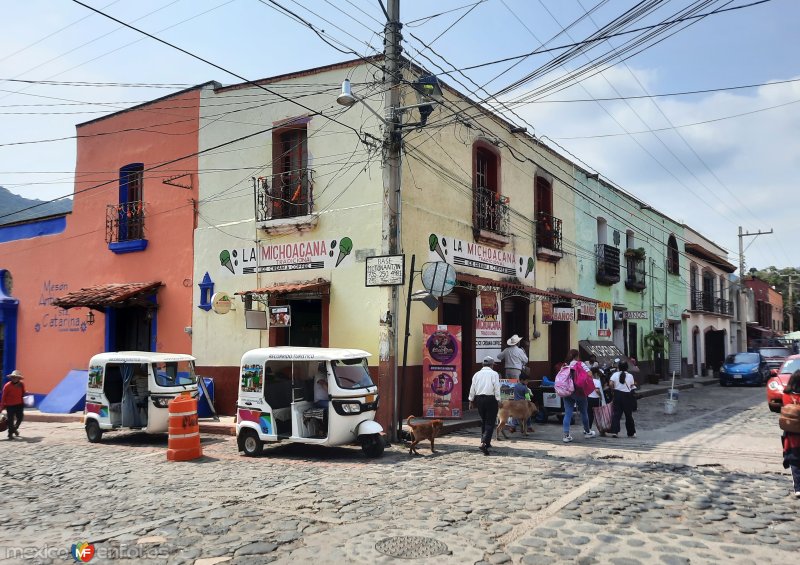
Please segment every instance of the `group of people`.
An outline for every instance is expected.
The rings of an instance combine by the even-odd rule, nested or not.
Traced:
[[[610,431],[611,437],[618,437],[624,415],[627,437],[637,437],[633,416],[636,386],[633,375],[629,372],[627,362],[618,363],[618,369],[606,382],[595,357],[591,356],[587,362],[580,362],[578,350],[571,349],[564,363],[570,368],[570,378],[575,381],[578,371],[590,372],[596,389],[587,395],[581,387],[573,386],[574,391],[570,396],[564,397],[563,442],[568,443],[574,441],[569,429],[576,409],[579,413],[585,438],[594,438],[597,434],[592,428],[594,419],[593,408],[601,405],[603,398],[609,399],[613,395],[613,414]],[[495,363],[503,362],[505,378],[518,380],[513,389],[515,400],[530,399],[530,390],[527,385],[526,368],[529,360],[526,353],[519,345],[522,339],[515,335],[507,340],[507,347],[495,358],[487,356],[483,359],[482,368],[473,375],[469,396],[470,409],[477,407],[482,424],[480,449],[485,455],[489,455],[501,398],[500,375],[493,367]]]

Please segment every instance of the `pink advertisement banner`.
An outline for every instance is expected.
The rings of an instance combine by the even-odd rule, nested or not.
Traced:
[[[447,325],[423,324],[423,375],[422,392],[423,410],[425,418],[449,418],[458,419],[462,417],[462,394],[461,377],[462,331],[461,326]]]

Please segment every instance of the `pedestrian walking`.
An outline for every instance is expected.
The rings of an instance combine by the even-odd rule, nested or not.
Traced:
[[[600,395],[602,388],[601,376],[599,368],[600,367],[594,366],[591,369],[591,374],[595,389],[587,398],[588,404],[589,427],[591,428],[594,423],[594,408],[601,406],[601,397]],[[599,435],[604,436],[606,433],[601,431]]]
[[[573,441],[570,431],[571,422],[576,406],[580,414],[585,438],[591,438],[596,436],[596,433],[590,429],[587,398],[586,394],[576,381],[577,371],[585,372],[582,363],[578,360],[579,352],[574,349],[570,349],[564,363],[570,367],[570,377],[573,381],[574,389],[572,395],[563,398],[565,410],[563,421],[563,442],[568,443]]]
[[[489,451],[496,424],[500,398],[500,380],[499,375],[492,367],[495,362],[494,357],[488,356],[483,359],[483,367],[473,375],[469,396],[470,408],[476,405],[482,422],[480,451],[489,456]]]
[[[628,366],[627,362],[621,361],[618,366],[619,370],[613,374],[610,380],[612,386],[614,390],[613,413],[611,431],[612,437],[617,437],[620,431],[622,414],[624,414],[627,437],[636,437],[636,431],[633,416],[634,391],[636,390],[635,381],[633,375],[627,372]]]
[[[507,340],[508,347],[498,354],[497,361],[504,363],[504,374],[506,379],[518,379],[521,375],[524,367],[526,367],[529,361],[528,357],[523,349],[518,345],[523,339],[515,334]]]
[[[796,433],[789,431],[784,431],[782,436],[783,458],[783,466],[790,469],[792,474],[794,494],[795,498],[800,498],[800,433]],[[800,405],[800,369],[792,374],[783,393],[782,400],[784,407],[790,405]]]
[[[24,413],[24,397],[26,393],[24,385],[21,381],[24,377],[19,371],[15,370],[7,376],[11,379],[4,385],[0,402],[0,413],[4,408],[7,413],[8,429],[7,427],[8,440],[12,440],[20,435],[18,429],[23,419]]]

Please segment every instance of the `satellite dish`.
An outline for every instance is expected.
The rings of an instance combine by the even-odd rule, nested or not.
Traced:
[[[423,285],[433,296],[440,297],[445,296],[451,293],[456,283],[456,272],[452,265],[441,261],[427,263],[423,266],[422,273],[422,281]]]

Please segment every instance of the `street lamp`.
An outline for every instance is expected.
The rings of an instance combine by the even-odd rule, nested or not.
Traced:
[[[94,324],[95,322],[95,317],[93,311],[92,312],[91,308],[87,314],[86,320],[86,324],[90,326]]]
[[[418,108],[420,115],[420,121],[406,124],[396,123],[394,128],[401,129],[405,127],[421,127],[425,125],[436,104],[441,103],[443,99],[442,89],[437,78],[432,75],[426,75],[413,82],[412,86],[417,96],[417,104],[389,109],[395,112],[401,113],[409,109]],[[391,122],[379,114],[365,102],[363,98],[353,94],[350,79],[345,79],[342,84],[341,94],[335,99],[340,106],[351,107],[357,102],[361,103],[386,126]]]

